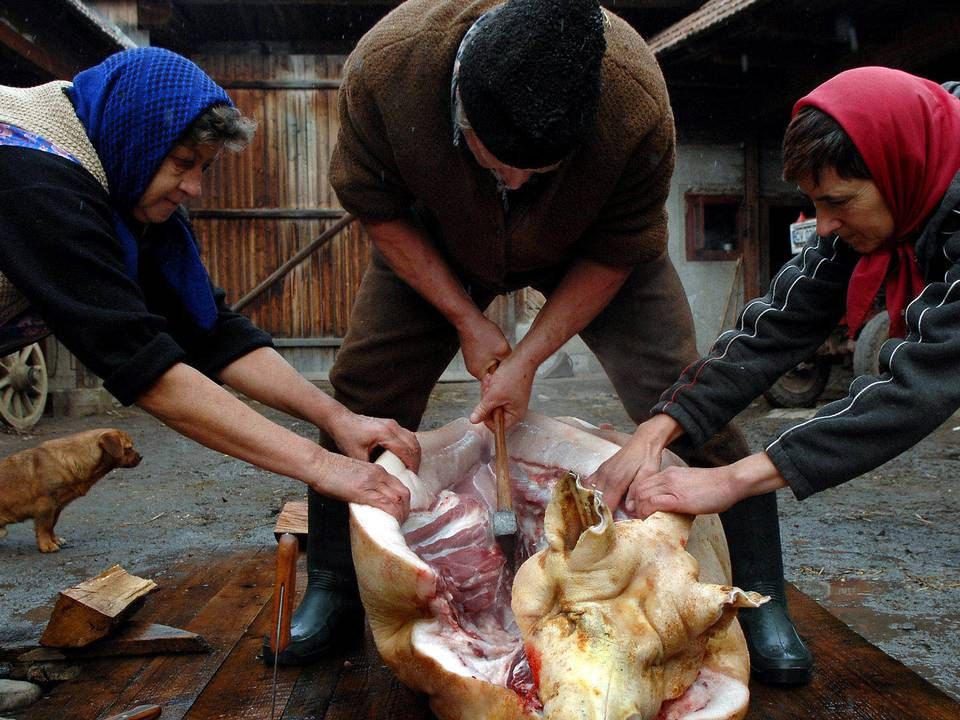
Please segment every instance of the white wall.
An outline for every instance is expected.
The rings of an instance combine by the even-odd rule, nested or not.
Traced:
[[[684,196],[688,192],[719,194],[742,195],[744,166],[742,145],[707,145],[683,144],[678,146],[676,167],[667,204],[669,215],[669,252],[685,288],[693,313],[696,331],[698,351],[703,355],[723,328],[723,317],[734,318],[742,303],[742,281],[735,275],[736,261],[687,262],[686,258],[685,225],[686,210]]]

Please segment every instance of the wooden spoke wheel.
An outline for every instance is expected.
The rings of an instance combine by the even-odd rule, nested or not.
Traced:
[[[0,415],[3,421],[17,430],[26,430],[32,427],[40,418],[44,410],[48,394],[48,379],[45,361],[39,344],[34,343],[22,349],[0,358]]]

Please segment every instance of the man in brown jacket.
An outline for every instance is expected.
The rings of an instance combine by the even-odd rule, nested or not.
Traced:
[[[460,347],[469,373],[483,380],[481,400],[470,419],[489,423],[494,408],[503,407],[508,426],[525,415],[536,368],[577,332],[599,358],[631,418],[641,423],[663,390],[696,355],[692,318],[685,294],[667,254],[667,199],[675,152],[674,124],[664,81],[651,50],[625,22],[588,0],[410,0],[393,11],[363,37],[346,63],[339,102],[341,128],[331,165],[331,180],[344,207],[360,219],[374,244],[373,258],[362,283],[346,337],[330,376],[338,400],[355,412],[393,418],[406,428],[417,429],[434,384]],[[310,589],[294,619],[293,644],[282,661],[310,659],[334,644],[333,627],[347,614],[358,618],[344,505],[310,494]],[[783,597],[776,499],[771,495],[724,514],[738,586]],[[759,610],[751,650],[757,671],[772,681],[803,682],[810,674],[810,657],[791,624],[782,601]],[[549,298],[526,336],[512,349],[498,327],[481,314],[498,293],[532,285]],[[731,462],[748,454],[743,437],[732,427],[702,452],[680,449],[690,462],[709,465]]]

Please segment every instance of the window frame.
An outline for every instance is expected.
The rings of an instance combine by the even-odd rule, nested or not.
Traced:
[[[686,249],[686,259],[691,262],[734,261],[741,257],[743,253],[744,219],[743,196],[723,193],[713,193],[698,191],[687,191],[684,196],[685,205]],[[705,209],[710,206],[736,206],[735,232],[736,236],[734,246],[730,251],[705,248]]]

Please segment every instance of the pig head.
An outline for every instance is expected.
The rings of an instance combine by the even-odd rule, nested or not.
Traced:
[[[581,486],[576,476],[569,472],[558,480],[543,523],[548,546],[530,558],[518,571],[513,588],[512,606],[547,720],[615,720],[681,717],[693,711],[705,711],[704,717],[729,718],[742,716],[747,707],[746,668],[726,667],[731,643],[743,642],[734,622],[735,635],[726,634],[737,607],[757,607],[765,598],[726,585],[701,582],[699,563],[686,549],[692,518],[660,512],[646,519],[614,522],[601,494]]]

